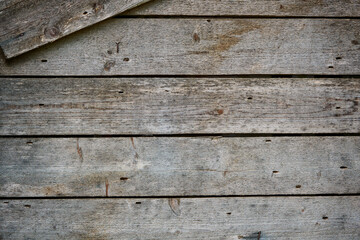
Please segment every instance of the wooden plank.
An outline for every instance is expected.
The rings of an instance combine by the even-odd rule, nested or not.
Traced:
[[[179,18],[165,19],[133,18],[131,19],[111,19],[40,49],[8,62],[1,58],[0,67],[0,74],[5,75],[136,75],[224,75],[247,74],[312,74],[335,75],[340,74],[347,75],[360,74],[360,37],[359,33],[360,25],[360,19],[190,19]]]
[[[314,0],[309,0],[305,1],[301,0],[255,0],[244,0],[240,1],[228,0],[203,0],[199,1],[187,0],[156,0],[126,12],[125,15],[138,16],[173,16],[171,15],[180,16],[295,16],[318,17],[360,17],[360,3],[358,0],[354,1],[346,0],[328,0],[324,1]]]
[[[50,42],[52,42],[62,37],[103,20],[149,1],[150,0],[123,0],[119,1],[113,0],[101,0],[97,1],[87,0],[78,1],[74,0],[49,0],[45,1],[31,0],[7,0],[0,3],[0,46],[7,58],[14,57]]]
[[[356,78],[237,78],[2,78],[0,82],[0,135],[63,135],[154,134],[245,133],[360,133],[360,113],[359,106],[360,81]]]
[[[360,199],[357,195],[349,197],[267,197],[238,198],[210,198],[198,199],[194,198],[176,199],[63,199],[41,200],[2,200],[0,204],[0,225],[2,239],[139,239],[302,239],[327,240],[334,239],[360,239]]]
[[[151,137],[137,138],[40,138],[0,139],[1,164],[0,175],[0,197],[81,196],[131,196],[244,195],[307,194],[343,194],[360,192],[360,137],[291,137],[269,138],[176,138],[172,137],[158,138]]]

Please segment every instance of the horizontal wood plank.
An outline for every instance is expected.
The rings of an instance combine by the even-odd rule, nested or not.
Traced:
[[[111,19],[60,40],[52,44],[10,61],[0,60],[0,74],[5,75],[118,75],[225,75],[248,74],[285,74],[360,75],[359,57],[360,53],[360,19],[193,19],[179,18],[171,19],[131,18],[129,19]]]
[[[70,138],[0,139],[0,197],[85,196],[148,196],[243,195],[306,194],[337,194],[360,193],[360,137],[307,137],[253,138],[169,138],[138,137],[134,138]]]
[[[126,15],[139,16],[161,16],[163,15],[170,16],[174,15],[179,16],[296,16],[319,17],[360,17],[360,2],[357,0],[328,0],[324,1],[314,0],[309,0],[305,1],[301,0],[244,0],[240,1],[228,0],[203,0],[199,1],[189,0],[155,0],[125,13]]]
[[[285,239],[312,239],[317,240],[334,239],[351,240],[360,238],[360,198],[356,196],[350,197],[281,197],[267,198],[259,197],[251,198],[157,199],[90,199],[16,200],[1,200],[0,205],[0,226],[2,239],[146,239]]]
[[[163,134],[181,134],[266,133],[360,133],[360,112],[359,108],[360,92],[360,80],[355,78],[199,78],[2,78],[0,82],[0,135],[56,135]]]
[[[31,0],[6,0],[0,2],[0,46],[7,58],[14,57],[50,42],[52,42],[62,37],[103,20],[130,9],[150,0],[100,0],[96,2],[91,0],[72,1],[64,0],[49,0],[45,1]]]

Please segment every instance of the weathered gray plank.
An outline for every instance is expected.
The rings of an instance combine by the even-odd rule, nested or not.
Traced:
[[[326,74],[330,75],[343,74],[360,74],[360,31],[360,19],[354,19],[207,19],[139,19],[111,19],[73,35],[12,61],[0,60],[0,74],[7,75],[150,75],[196,75],[263,74]]]
[[[115,199],[19,200],[1,200],[0,205],[0,223],[1,235],[3,239],[137,239],[312,239],[316,240],[335,239],[360,239],[360,198],[356,196],[351,197],[275,197],[267,198],[259,197],[246,198],[162,199]]]
[[[183,16],[256,16],[293,16],[336,17],[360,17],[360,2],[357,0],[328,0],[324,1],[314,0],[290,0],[244,0],[240,1],[228,0],[203,0],[199,1],[189,0],[156,0],[124,13],[127,15],[144,16],[178,15]]]
[[[89,0],[83,0],[79,1],[75,0],[49,0],[45,1],[31,0],[25,0],[21,1],[15,0],[7,0],[0,3],[0,45],[6,57],[9,58],[16,56],[45,44],[56,40],[62,37],[127,10],[149,1],[150,0],[101,0],[97,1]]]
[[[70,139],[66,138],[26,139],[0,139],[0,196],[7,197],[62,196],[150,196],[223,195],[324,194],[360,193],[360,137],[298,137],[258,138],[157,138],[90,138]]]
[[[0,135],[54,135],[101,134],[183,134],[208,133],[360,133],[360,112],[359,108],[360,92],[360,81],[356,78],[318,78],[312,79],[292,78],[177,78],[41,78],[2,78],[0,82]]]

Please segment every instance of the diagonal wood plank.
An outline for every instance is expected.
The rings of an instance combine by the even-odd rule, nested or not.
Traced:
[[[360,137],[289,137],[221,138],[201,137],[195,138],[155,137],[121,138],[12,138],[0,139],[0,197],[40,197],[69,196],[74,197],[85,196],[89,197],[98,196],[168,196],[245,195],[310,194],[339,194],[360,193]]]
[[[2,239],[120,239],[199,239],[209,239],[213,240],[224,239],[264,239],[327,240],[336,239],[349,240],[360,239],[360,196],[348,196],[346,197],[284,197],[218,198],[145,199],[82,199],[22,200],[0,200],[0,226]]]
[[[45,1],[33,0],[7,0],[0,3],[0,45],[6,57],[9,58],[16,56],[45,44],[51,42],[76,31],[91,25],[144,3],[150,0],[99,0],[95,1],[91,0],[49,0]]]
[[[161,19],[145,18],[132,18],[130,19],[111,19],[49,45],[18,58],[7,62],[0,58],[0,74],[5,75],[131,75],[224,75],[249,74],[285,74],[360,75],[359,57],[360,53],[360,19],[204,19],[182,18]]]
[[[150,134],[245,133],[360,133],[360,112],[359,108],[360,92],[360,82],[358,78],[2,78],[0,82],[0,135],[58,135],[131,134]]]
[[[189,0],[156,0],[126,12],[125,15],[138,16],[217,16],[276,16],[331,17],[360,17],[360,2],[351,0],[328,0],[324,1],[314,0],[290,0],[243,0],[239,1],[229,0],[203,0],[199,1]]]

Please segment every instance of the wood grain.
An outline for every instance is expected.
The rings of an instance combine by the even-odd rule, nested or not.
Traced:
[[[354,19],[207,19],[177,18],[173,19],[132,18],[128,19],[111,19],[60,40],[52,44],[10,61],[0,58],[0,75],[90,75],[94,76],[107,75],[225,75],[250,74],[300,74],[313,75],[317,74],[328,75],[360,75],[360,64],[359,60],[360,50],[360,19]]]
[[[232,133],[359,133],[360,127],[359,95],[360,91],[360,80],[355,78],[161,78],[2,78],[0,82],[0,135],[63,135],[156,134],[186,134],[209,133],[213,134]]]
[[[314,0],[309,0],[305,1],[301,0],[244,0],[240,1],[228,0],[203,0],[199,1],[189,0],[156,0],[126,12],[125,15],[138,16],[196,16],[275,16],[320,17],[360,17],[360,2],[357,0],[328,0],[324,1]]]
[[[15,0],[7,0],[0,3],[0,45],[6,57],[9,58],[16,56],[45,44],[51,42],[76,31],[91,25],[144,3],[150,0],[123,0],[119,1],[113,0],[97,0],[99,1],[85,0],[80,1],[72,0],[49,0],[45,1],[31,0],[25,0],[21,1]]]
[[[151,239],[285,239],[308,239],[321,240],[340,239],[351,240],[360,238],[360,198],[356,196],[346,197],[279,197],[265,198],[261,197],[243,198],[208,198],[200,199],[194,198],[182,199],[84,199],[20,200],[1,200],[0,205],[0,220],[1,238],[7,239],[120,239]]]
[[[228,138],[175,138],[136,137],[132,138],[32,138],[0,139],[0,197],[89,196],[154,196],[245,195],[308,194],[337,194],[360,193],[360,137],[332,137]]]

